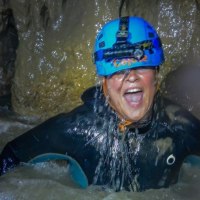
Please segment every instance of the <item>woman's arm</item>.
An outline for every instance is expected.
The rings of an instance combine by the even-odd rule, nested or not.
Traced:
[[[0,156],[0,173],[1,175],[5,173],[10,169],[16,166],[21,162],[27,162],[37,156],[42,154],[49,153],[56,153],[65,154],[66,152],[72,155],[74,150],[79,147],[71,141],[81,139],[77,137],[75,132],[68,134],[70,132],[67,130],[73,130],[73,127],[76,122],[74,121],[74,113],[69,113],[67,114],[61,114],[49,119],[41,124],[21,135],[10,142],[6,144]],[[72,125],[71,120],[75,122]]]

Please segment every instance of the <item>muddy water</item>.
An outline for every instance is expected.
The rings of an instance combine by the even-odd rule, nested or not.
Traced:
[[[40,200],[47,199],[51,200],[58,199],[75,199],[80,200],[87,199],[91,199],[119,200],[123,199],[127,200],[131,199],[150,200],[148,199],[157,200],[173,200],[192,200],[192,199],[196,200],[200,198],[199,186],[200,170],[188,166],[184,166],[182,177],[178,184],[167,189],[153,190],[149,190],[145,192],[139,193],[135,193],[123,191],[118,193],[99,187],[95,186],[91,186],[85,190],[78,188],[72,183],[67,172],[67,168],[63,166],[60,166],[54,163],[49,163],[47,164],[42,164],[30,167],[31,166],[22,167],[18,168],[2,177],[0,183],[0,199],[16,199],[25,200],[27,199],[32,200],[36,199]]]
[[[171,199],[178,200],[189,200],[193,199],[195,200],[200,198],[200,193],[199,189],[200,181],[200,168],[192,167],[188,164],[184,164],[181,171],[179,183],[166,189],[154,190],[150,190],[140,193],[123,191],[118,193],[115,192],[102,187],[94,186],[90,186],[85,190],[81,189],[73,183],[68,172],[67,163],[57,162],[51,162],[47,163],[41,163],[33,166],[25,164],[11,171],[0,178],[0,200],[28,200],[40,200],[47,199],[51,200],[70,199],[78,199],[76,200],[90,199],[119,200],[123,199],[127,200],[131,199],[140,200],[152,199],[153,200],[167,200]],[[36,118],[24,117],[16,115],[6,110],[1,108],[0,121],[0,147],[2,148],[6,143],[27,130],[37,125],[39,122]]]

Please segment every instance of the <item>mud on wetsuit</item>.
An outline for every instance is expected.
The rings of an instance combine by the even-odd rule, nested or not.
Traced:
[[[151,120],[141,127],[135,128],[132,126],[127,127],[125,134],[119,133],[118,126],[119,120],[117,116],[106,103],[100,88],[92,88],[85,92],[82,97],[84,104],[69,113],[57,115],[15,139],[7,144],[2,153],[0,159],[1,174],[5,173],[8,169],[17,165],[21,162],[26,162],[38,155],[51,152],[65,154],[67,154],[75,159],[79,163],[86,175],[90,184],[94,184],[107,185],[118,190],[122,188],[135,191],[142,191],[146,189],[166,187],[177,182],[180,168],[186,156],[191,154],[200,155],[200,122],[188,112],[158,94],[155,99]]]

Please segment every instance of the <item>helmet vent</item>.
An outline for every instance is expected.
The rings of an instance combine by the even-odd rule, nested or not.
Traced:
[[[98,38],[99,41],[103,36],[103,34],[100,34]]]
[[[152,27],[148,25],[147,26],[148,29],[152,29]]]
[[[154,38],[154,33],[150,32],[148,33],[149,37],[150,38]]]
[[[105,42],[103,41],[99,43],[99,48],[101,48],[105,47]]]

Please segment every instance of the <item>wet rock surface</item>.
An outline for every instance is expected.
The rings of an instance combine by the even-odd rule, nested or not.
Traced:
[[[16,51],[18,44],[18,39],[17,30],[15,26],[15,23],[13,15],[12,10],[8,8],[9,9],[2,9],[0,12],[1,17],[0,22],[0,105],[5,106],[3,105],[11,107],[11,89],[12,81],[14,77],[14,73],[15,65],[14,63],[16,58]]]
[[[143,17],[155,26],[162,39],[166,60],[165,64],[161,69],[161,73],[162,79],[171,71],[176,69],[187,60],[191,58],[191,55],[197,57],[200,53],[200,33],[199,29],[200,17],[199,0],[192,1],[184,0],[154,0],[147,4],[145,0],[124,1],[116,0],[107,1],[93,0],[74,1],[72,0],[44,1],[30,0],[2,1],[0,3],[1,16],[3,16],[3,11],[8,10],[12,11],[16,26],[16,30],[13,29],[12,20],[4,20],[4,25],[1,24],[0,34],[4,33],[0,40],[0,84],[2,83],[1,95],[6,95],[12,93],[12,106],[15,112],[24,115],[32,115],[47,118],[58,113],[69,111],[81,103],[80,96],[82,92],[96,82],[95,69],[91,57],[95,36],[101,27],[108,21],[118,17],[120,4],[122,7],[122,16],[131,15],[135,15]],[[4,32],[7,21],[10,21],[9,32]],[[6,53],[4,53],[4,46],[6,46]],[[17,46],[17,54],[14,53]],[[6,39],[8,34],[10,39]]]
[[[171,72],[167,75],[165,80],[163,82],[162,87],[162,91],[163,91],[165,96],[166,96],[170,99],[181,105],[185,108],[191,112],[197,117],[200,119],[200,61],[194,61],[194,60],[190,62],[190,63],[179,66],[178,69]]]

